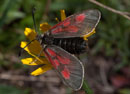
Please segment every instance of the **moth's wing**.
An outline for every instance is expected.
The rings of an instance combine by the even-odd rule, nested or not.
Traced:
[[[91,32],[92,32],[97,25],[100,19],[101,15],[100,11],[96,10],[92,9],[94,10],[88,10],[81,13],[79,13],[72,15],[68,17],[63,21],[57,24],[50,29],[50,31],[51,35],[52,35],[56,38],[61,38],[76,37],[80,37],[90,33]]]
[[[61,48],[54,45],[49,46],[51,45],[47,46],[44,50],[44,52],[47,58],[51,63],[56,71],[57,71],[59,75],[67,86],[68,86],[75,90],[79,90],[81,87],[83,82],[84,76],[84,68],[82,64],[77,58]]]

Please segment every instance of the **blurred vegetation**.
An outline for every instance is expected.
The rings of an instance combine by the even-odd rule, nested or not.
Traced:
[[[24,31],[25,27],[28,27],[33,28],[33,23],[31,11],[33,6],[36,6],[37,11],[36,12],[36,17],[37,27],[39,27],[39,23],[45,22],[46,20],[49,24],[53,25],[56,24],[55,17],[60,17],[59,9],[60,10],[65,8],[67,16],[71,15],[71,14],[82,11],[88,9],[93,9],[95,8],[100,10],[102,15],[101,20],[97,28],[96,27],[97,34],[93,35],[95,39],[90,44],[91,48],[92,46],[92,51],[91,51],[94,56],[99,55],[99,54],[103,56],[107,59],[111,59],[118,65],[114,68],[119,70],[121,67],[129,65],[130,59],[130,21],[127,19],[119,15],[113,13],[105,9],[91,3],[86,0],[1,0],[0,3],[0,68],[10,66],[10,59],[6,59],[4,56],[8,54],[17,56],[17,54],[20,49],[19,50],[19,45],[21,40],[25,40]],[[104,4],[121,11],[130,11],[130,0],[96,0]],[[16,66],[13,68],[22,68],[23,66],[17,62],[13,65]],[[0,91],[0,92],[1,94],[5,94],[1,92],[3,91]],[[19,92],[20,91],[16,89],[17,92]],[[14,93],[16,94],[20,94],[20,93]]]
[[[22,90],[18,88],[11,86],[4,85],[0,85],[0,94],[28,94],[30,92],[27,90]]]

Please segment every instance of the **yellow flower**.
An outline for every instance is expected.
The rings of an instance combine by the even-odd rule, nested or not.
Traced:
[[[37,56],[40,52],[42,48],[41,47],[39,42],[37,41],[33,41],[32,43],[27,46],[24,50],[28,52],[28,55],[29,53],[32,57],[33,55],[33,57],[21,59],[21,62],[24,64],[33,66],[38,65],[42,65],[42,66],[32,72],[31,75],[36,76],[42,74],[51,69],[52,69],[51,63],[49,62],[48,61],[44,56],[44,53],[42,53],[40,57],[37,57]],[[27,38],[31,41],[31,40],[35,39],[36,35],[36,32],[33,30],[29,28],[25,28],[25,29],[24,33]],[[48,31],[51,27],[47,22],[43,22],[45,23],[40,24],[40,29],[43,33],[44,32]],[[65,11],[63,10],[59,11],[61,12],[61,20],[62,22],[65,18],[66,19]],[[87,37],[91,36],[94,32],[95,34],[95,30],[94,28],[93,32],[92,32],[88,34],[83,37],[85,41],[86,39],[87,41]],[[22,47],[20,48],[24,48],[28,43],[29,42],[23,41],[22,41],[20,46]],[[59,22],[58,18],[55,19]],[[34,63],[31,63],[32,62]]]
[[[26,51],[32,56],[34,57],[32,58],[33,57],[21,59],[21,62],[24,64],[33,66],[36,65],[44,65],[40,67],[31,73],[31,75],[35,76],[38,75],[42,74],[51,69],[52,69],[52,67],[50,63],[48,61],[44,56],[44,53],[42,53],[40,57],[37,57],[37,56],[40,52],[42,48],[41,47],[39,42],[37,41],[35,41],[33,42],[24,49]],[[35,39],[36,35],[36,32],[33,30],[29,28],[25,28],[25,29],[24,33],[27,38],[31,41],[31,40]],[[51,27],[47,22],[43,22],[45,23],[40,24],[40,29],[43,33],[44,32],[48,31]],[[65,11],[63,10],[61,10],[61,21],[62,21],[66,18]],[[28,42],[24,41],[22,41],[20,46],[22,47],[20,48],[24,48],[26,46]],[[56,19],[58,20],[57,17]],[[35,60],[36,59],[38,60]],[[34,63],[31,63],[32,62]]]

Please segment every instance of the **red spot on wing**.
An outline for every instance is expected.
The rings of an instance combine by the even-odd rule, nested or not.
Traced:
[[[81,14],[77,15],[75,19],[76,19],[76,22],[82,22],[85,18],[85,14]]]
[[[54,34],[62,31],[62,28],[60,27],[55,29],[51,32],[53,33],[54,33]]]
[[[45,53],[46,57],[48,58],[54,68],[57,69],[60,64],[58,60],[56,59],[51,59],[53,58],[49,55],[50,53],[48,54],[46,51]],[[50,51],[52,56],[54,56],[54,54],[52,50],[48,48],[47,49],[49,53]],[[55,55],[56,55],[56,54],[55,53]]]
[[[66,22],[67,24],[70,20],[70,18],[66,18],[65,20],[55,25],[51,28],[51,30],[57,28],[57,27],[65,24],[66,26]]]
[[[49,54],[45,52],[45,55],[51,63],[54,68],[56,69],[57,68],[55,63],[49,55]]]
[[[54,59],[54,62],[57,68],[60,64],[59,61],[56,59]]]
[[[78,27],[72,25],[70,26],[65,27],[67,28],[62,29],[62,27],[57,28],[51,32],[53,33],[53,34],[61,32],[77,32],[78,31]],[[69,24],[70,23],[65,23],[65,25]]]
[[[70,64],[70,59],[66,58],[64,58],[64,62],[66,63],[63,64]]]
[[[70,25],[70,21],[66,21],[66,23],[65,21],[63,25],[66,26]]]
[[[69,79],[70,77],[70,72],[69,71],[65,66],[63,71],[62,69],[62,73],[61,71],[63,77],[66,79]]]
[[[57,24],[52,27],[51,29],[53,29],[63,24],[63,22],[61,22]]]
[[[68,27],[64,29],[64,31],[69,32],[77,32],[78,31],[78,27],[71,25],[72,26],[68,26]]]
[[[52,56],[56,56],[56,53],[52,50],[48,48],[47,49],[48,53]]]
[[[67,58],[63,58],[59,56],[57,56],[57,57],[62,64],[70,64],[70,60]]]

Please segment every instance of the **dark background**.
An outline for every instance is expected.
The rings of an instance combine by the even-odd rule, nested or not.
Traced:
[[[36,16],[37,27],[39,27],[39,24],[45,21],[52,25],[56,24],[55,17],[60,18],[60,10],[65,9],[67,16],[84,10],[91,9],[97,9],[101,11],[102,16],[99,24],[96,29],[96,33],[89,38],[89,48],[87,52],[86,51],[87,56],[82,56],[82,61],[86,63],[85,68],[85,78],[88,82],[89,86],[91,87],[95,94],[130,94],[130,90],[129,85],[130,87],[130,21],[122,16],[107,10],[92,3],[87,0],[1,0],[0,3],[0,94],[54,94],[52,93],[59,94],[85,94],[82,90],[78,92],[74,92],[69,87],[65,87],[55,72],[52,70],[40,76],[36,77],[30,76],[30,72],[35,69],[34,67],[23,65],[22,64],[19,57],[18,58],[18,53],[20,49],[20,41],[25,40],[24,31],[25,27],[33,28],[33,23],[31,11],[33,4],[37,9],[35,14]],[[130,12],[130,0],[96,0],[103,4],[113,8],[117,10]]]

